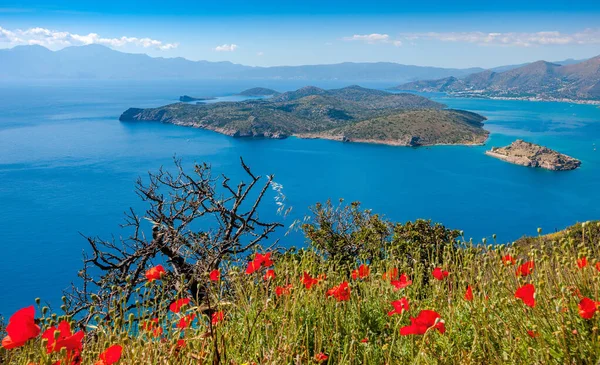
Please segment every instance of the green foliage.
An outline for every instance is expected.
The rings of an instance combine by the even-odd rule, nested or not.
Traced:
[[[440,264],[443,260],[445,254],[452,253],[456,251],[457,246],[455,242],[460,235],[460,231],[446,228],[444,225],[437,223],[433,224],[430,220],[419,219],[414,222],[408,222],[404,224],[398,223],[393,226],[393,237],[388,247],[386,247],[386,252],[394,257],[401,259],[403,258],[408,262],[420,262],[426,266],[431,265]]]
[[[391,229],[391,224],[368,210],[361,210],[359,202],[354,202],[348,205],[343,205],[343,200],[340,201],[338,206],[333,206],[329,199],[325,204],[319,203],[310,209],[313,215],[311,223],[305,223],[302,227],[309,244],[320,252],[333,263],[339,264],[352,265],[359,260],[372,262],[381,258],[386,244],[390,237]]]

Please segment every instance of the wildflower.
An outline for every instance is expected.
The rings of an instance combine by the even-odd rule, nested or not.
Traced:
[[[438,267],[437,267],[433,270],[432,274],[436,280],[442,280],[445,278],[449,275],[449,271],[445,271]]]
[[[53,326],[49,328],[42,334],[42,338],[47,340],[47,353],[58,352],[65,348],[70,358],[72,354],[76,356],[82,351],[82,341],[84,337],[84,331],[79,331],[74,334],[72,333],[69,322],[65,321],[61,321],[57,327]],[[54,334],[58,331],[58,335]]]
[[[113,345],[100,354],[99,359],[94,365],[112,365],[116,363],[120,360],[122,352],[122,346],[118,345]]]
[[[186,346],[186,341],[183,339],[179,339],[177,342],[177,346],[178,348],[182,348]]]
[[[528,335],[532,338],[538,337],[539,335],[538,333],[532,330],[527,330]]]
[[[17,348],[22,346],[29,340],[38,336],[40,332],[40,327],[34,323],[35,310],[33,306],[29,306],[16,312],[10,317],[8,325],[6,327],[7,336],[2,341],[2,347],[8,350],[9,349]]]
[[[392,311],[388,312],[388,316],[391,316],[395,314],[401,314],[405,311],[409,311],[409,303],[407,298],[405,297],[404,297],[399,300],[391,302],[391,304],[394,308]]]
[[[323,362],[327,360],[328,360],[329,357],[325,354],[322,352],[317,354],[316,354],[314,358],[315,358],[315,361],[319,362]]]
[[[535,305],[535,289],[533,284],[525,284],[517,289],[515,293],[515,298],[521,299],[524,303],[526,305],[533,308]]]
[[[407,279],[409,278],[407,276],[405,273],[401,274],[399,280],[391,280],[391,284],[394,286],[396,291],[400,289],[402,289],[412,284],[412,281]]]
[[[508,255],[506,255],[502,257],[502,261],[504,265],[513,265],[517,262],[516,261],[512,256],[507,254]]]
[[[194,319],[195,319],[196,315],[192,313],[192,314],[185,316],[181,318],[177,325],[177,328],[182,329],[184,329],[190,326]]]
[[[145,331],[152,332],[154,337],[159,337],[163,332],[163,331],[162,327],[160,327],[158,318],[155,318],[148,321],[144,322],[140,324],[141,329]]]
[[[304,272],[302,277],[301,280],[301,281],[307,289],[309,289],[313,286],[319,283],[320,279],[321,281],[320,277],[315,278],[311,277],[309,273]]]
[[[596,268],[599,272],[600,270],[600,262],[597,262],[595,265]]]
[[[275,290],[276,296],[279,297],[283,295],[287,295],[290,294],[290,291],[292,287],[292,284],[288,284],[288,285],[281,287],[283,286],[277,286]]]
[[[166,274],[166,272],[162,265],[158,265],[149,269],[145,272],[145,275],[148,281],[151,282],[155,280],[159,280],[163,277],[162,276]]]
[[[398,269],[396,268],[392,268],[391,270],[387,272],[382,275],[382,280],[395,280],[398,276]]]
[[[346,301],[350,299],[350,287],[348,286],[348,282],[342,282],[341,284],[328,290],[326,294],[327,294],[328,297],[333,296],[338,301]]]
[[[220,278],[220,271],[215,269],[216,270],[211,271],[209,275],[210,280],[213,281],[218,281]]]
[[[586,257],[583,257],[577,260],[577,265],[579,269],[582,269],[588,265],[588,262]]]
[[[186,298],[182,298],[177,300],[170,305],[169,308],[173,313],[178,313],[181,311],[182,307],[189,304],[190,303],[190,299]]]
[[[273,265],[273,261],[270,258],[271,254],[270,252],[263,255],[264,254],[257,253],[253,261],[250,262],[246,270],[246,274],[251,274],[257,271],[264,265],[264,267],[268,267]]]
[[[473,299],[473,295],[472,288],[470,285],[468,285],[464,296],[465,300],[470,301],[474,300]]]
[[[519,266],[516,271],[516,276],[527,276],[531,274],[533,272],[534,268],[534,262],[532,261],[528,261]]]
[[[211,321],[212,325],[215,325],[224,320],[224,313],[223,311],[219,311],[212,314]]]
[[[420,335],[425,334],[428,330],[432,328],[437,329],[441,334],[445,333],[445,327],[444,322],[441,317],[438,313],[432,310],[422,310],[417,317],[410,317],[411,325],[400,328],[400,334],[404,336],[412,334]]]
[[[358,279],[362,279],[368,277],[370,273],[370,270],[368,266],[364,264],[363,264],[359,266],[358,270],[353,270],[351,275],[354,280]]]
[[[276,277],[275,271],[271,269],[267,270],[263,278],[264,280],[275,279]]]
[[[369,342],[368,338],[364,338],[359,341],[362,343],[368,343]]]
[[[597,308],[598,304],[594,301],[588,298],[584,297],[578,304],[579,312],[579,314],[582,318],[587,319],[591,319],[594,315],[597,310]]]

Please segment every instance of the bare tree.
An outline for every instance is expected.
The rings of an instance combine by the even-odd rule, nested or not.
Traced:
[[[135,292],[146,282],[145,271],[157,263],[165,265],[167,273],[162,279],[163,287],[173,294],[184,293],[197,301],[199,305],[207,299],[207,277],[209,272],[219,267],[223,261],[240,256],[256,247],[282,224],[265,222],[259,219],[258,207],[272,183],[273,176],[267,176],[265,180],[253,174],[241,158],[241,167],[250,180],[233,186],[225,175],[215,178],[211,176],[211,168],[206,164],[195,164],[193,174],[185,173],[180,160],[175,160],[176,173],[171,173],[161,168],[157,173],[149,173],[149,184],[144,184],[141,178],[136,182],[136,193],[150,206],[142,219],[131,209],[126,215],[126,223],[122,226],[132,230],[130,237],[107,241],[86,236],[91,248],[90,255],[84,254],[84,266],[78,275],[84,280],[82,285],[73,285],[66,297],[68,314],[82,318],[81,323],[87,323],[95,313],[107,315],[112,303],[117,296],[132,309],[135,304],[131,303]],[[144,233],[143,227],[145,220],[150,223],[152,234],[148,238]],[[89,310],[93,305],[94,313]]]

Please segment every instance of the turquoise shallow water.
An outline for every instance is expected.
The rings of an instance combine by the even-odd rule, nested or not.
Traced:
[[[181,94],[226,96],[252,86],[271,87],[282,91],[304,86],[305,82],[176,82],[134,83],[97,81],[81,83],[0,84],[0,238],[0,314],[6,315],[40,297],[57,305],[61,290],[75,279],[86,242],[79,234],[105,236],[126,234],[119,229],[123,213],[130,205],[141,212],[144,208],[132,190],[135,178],[162,165],[169,167],[175,154],[188,165],[195,161],[209,161],[217,172],[229,174],[233,179],[241,177],[238,161],[240,155],[259,174],[274,174],[294,211],[283,222],[287,224],[307,213],[308,206],[328,198],[362,201],[364,206],[399,221],[426,217],[465,231],[465,235],[478,240],[496,233],[499,241],[507,242],[526,234],[535,234],[538,226],[548,233],[579,221],[600,218],[600,151],[594,151],[594,144],[600,146],[600,109],[594,106],[539,102],[454,99],[438,95],[430,96],[453,107],[479,112],[489,118],[485,127],[493,133],[486,147],[453,147],[408,148],[314,140],[255,140],[235,139],[207,131],[154,123],[123,124],[118,121],[119,114],[130,106],[149,107],[174,102]],[[569,172],[551,172],[515,166],[483,155],[486,148],[508,144],[516,138],[543,144],[583,160],[582,168]],[[266,218],[277,219],[272,193],[261,214]],[[299,245],[303,243],[299,233],[281,238],[284,245]],[[349,83],[330,83],[318,85],[325,87],[345,86]],[[389,86],[364,84],[373,87]]]

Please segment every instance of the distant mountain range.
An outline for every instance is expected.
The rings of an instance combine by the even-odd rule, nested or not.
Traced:
[[[257,79],[312,80],[375,81],[405,82],[424,79],[464,76],[484,70],[481,68],[459,69],[415,66],[384,62],[374,63],[346,63],[323,65],[264,67],[255,67],[225,62],[193,61],[182,58],[154,58],[144,54],[132,54],[116,51],[101,45],[87,45],[89,46],[68,47],[58,51],[52,51],[40,46],[19,46],[9,49],[0,49],[0,79],[222,79]]]
[[[486,97],[548,100],[568,100],[588,102],[595,102],[600,101],[600,56],[579,62],[574,61],[561,64],[540,61],[503,71],[488,70],[472,74],[465,77],[450,77],[431,80],[421,80],[400,85],[394,88],[395,90],[434,92],[445,92],[456,96],[471,97]]]

